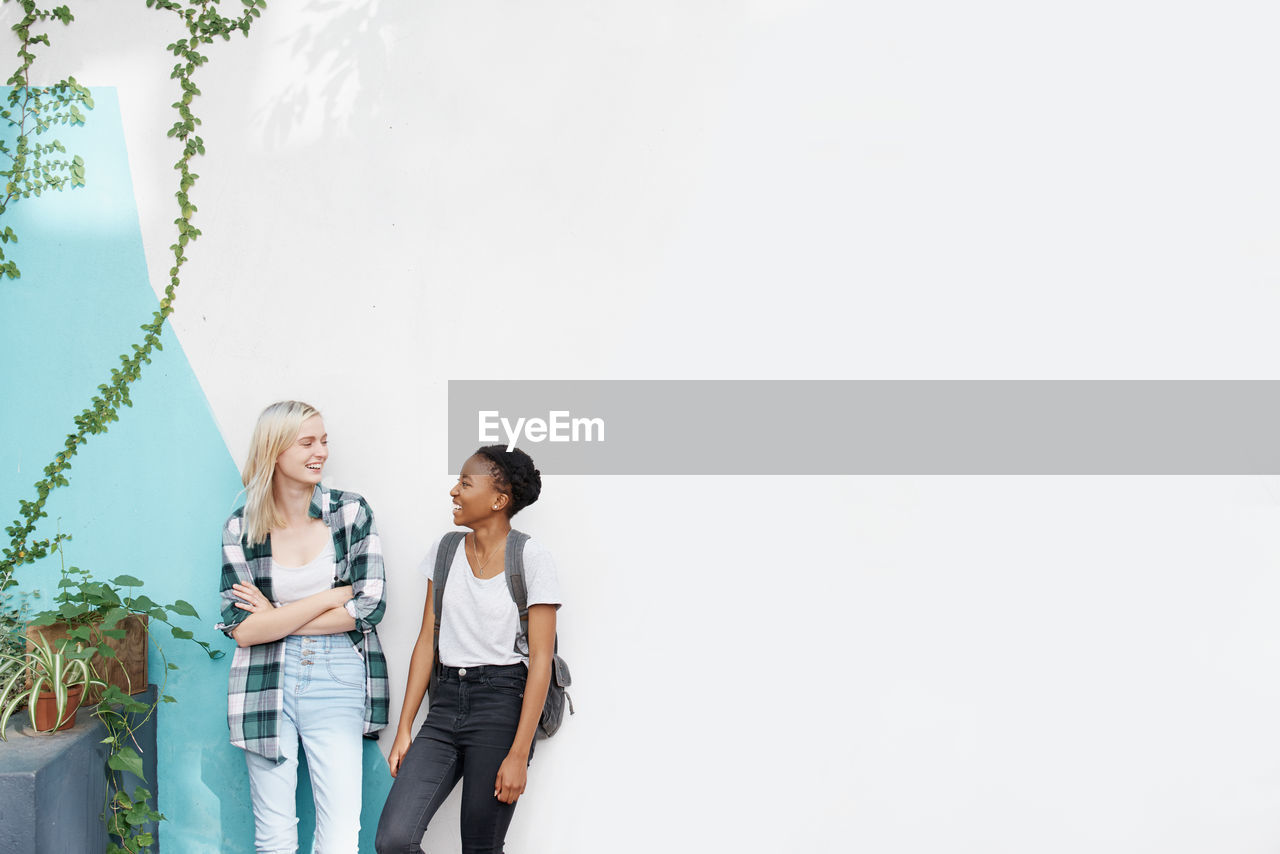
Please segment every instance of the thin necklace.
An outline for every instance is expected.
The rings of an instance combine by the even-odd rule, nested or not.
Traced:
[[[476,572],[478,574],[483,572],[485,564],[488,562],[499,549],[494,549],[486,558],[482,563],[480,560],[478,554],[478,549],[475,543],[475,538],[473,534],[471,538],[472,552],[478,565]]]

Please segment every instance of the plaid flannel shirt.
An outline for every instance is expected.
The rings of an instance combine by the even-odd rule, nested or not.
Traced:
[[[352,585],[353,597],[345,607],[355,620],[355,629],[346,633],[355,647],[362,652],[366,667],[364,733],[371,736],[388,724],[389,688],[386,663],[375,628],[384,613],[384,567],[379,538],[370,508],[360,495],[316,486],[309,509],[311,517],[323,519],[332,532],[337,583]],[[283,705],[281,681],[284,640],[234,649],[228,688],[228,720],[231,744],[277,762],[283,761],[278,738],[278,724]],[[238,582],[252,583],[273,603],[270,538],[255,546],[247,543],[242,507],[232,514],[223,529],[221,587],[222,603],[220,629],[231,638],[234,628],[251,613],[236,606],[232,585]]]

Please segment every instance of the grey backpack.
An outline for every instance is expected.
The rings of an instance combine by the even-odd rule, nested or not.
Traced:
[[[514,651],[523,656],[528,656],[528,615],[527,592],[524,577],[523,548],[530,535],[512,529],[507,536],[504,569],[508,590],[517,607],[520,621],[520,629],[515,639]],[[568,666],[558,653],[558,635],[556,636],[552,662],[552,670],[545,703],[536,733],[536,738],[550,738],[560,727],[567,706],[570,715],[575,713],[572,702],[567,690],[572,681]],[[433,576],[433,599],[435,616],[433,647],[433,660],[439,668],[439,638],[444,591],[456,550],[465,538],[465,532],[453,531],[443,536],[437,553]]]

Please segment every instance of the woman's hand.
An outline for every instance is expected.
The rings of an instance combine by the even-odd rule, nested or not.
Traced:
[[[390,773],[393,778],[397,776],[399,768],[404,758],[412,744],[412,736],[406,733],[402,733],[398,732],[389,754],[388,759]]]
[[[504,803],[515,803],[517,799],[525,789],[527,778],[527,758],[509,754],[499,768],[495,783],[495,798]]]
[[[238,599],[243,600],[235,603],[236,607],[255,613],[272,610],[276,607],[264,596],[256,586],[248,583],[235,583],[232,588],[234,594]]]
[[[348,584],[335,587],[325,592],[329,597],[333,607],[337,608],[344,607],[347,602],[353,598],[352,586]]]

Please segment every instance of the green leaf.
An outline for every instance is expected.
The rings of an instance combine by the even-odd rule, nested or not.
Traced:
[[[130,616],[130,611],[122,607],[114,606],[103,615],[102,625],[104,629],[115,631],[120,622]],[[115,637],[124,637],[123,633],[118,635],[109,635]]]
[[[131,773],[140,778],[145,778],[142,759],[133,748],[126,746],[108,758],[108,766],[114,770],[123,771]]]
[[[146,612],[158,606],[155,602],[145,595],[141,595],[130,600],[129,604],[132,610],[136,612]]]
[[[118,586],[127,587],[136,587],[143,586],[145,582],[130,575],[121,575],[111,580],[111,583]]]
[[[194,607],[184,600],[179,599],[169,606],[170,610],[180,615],[199,619],[199,615]]]
[[[108,707],[128,702],[130,698],[117,686],[111,685],[103,692],[101,703]]]

